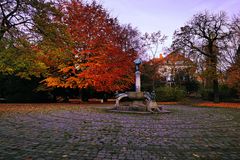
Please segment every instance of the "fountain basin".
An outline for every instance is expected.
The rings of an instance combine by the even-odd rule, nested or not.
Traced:
[[[146,99],[144,96],[144,92],[127,92],[128,98],[132,100],[142,100]]]

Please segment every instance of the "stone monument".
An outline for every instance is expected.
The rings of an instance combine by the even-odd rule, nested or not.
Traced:
[[[141,77],[140,66],[142,62],[143,61],[139,58],[134,61],[135,65],[135,92],[129,92],[121,93],[116,96],[116,99],[115,110],[124,111],[130,111],[149,112],[161,112],[162,108],[158,106],[156,102],[152,98],[151,94],[148,92],[142,92],[141,89]]]
[[[136,92],[141,92],[141,78],[140,80],[141,72],[139,70],[140,65],[142,62],[140,58],[136,59],[134,62],[136,67],[135,76],[135,88]]]

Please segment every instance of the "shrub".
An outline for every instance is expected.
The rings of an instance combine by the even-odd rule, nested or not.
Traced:
[[[232,101],[237,98],[237,91],[234,89],[227,87],[229,86],[223,85],[219,87],[219,95],[220,101]],[[201,96],[203,100],[208,100],[212,101],[214,98],[214,94],[212,89],[202,89],[201,92]]]
[[[35,92],[35,90],[39,84],[40,79],[33,78],[30,80],[22,79],[18,77],[12,76],[2,76],[2,82],[0,78],[1,85],[0,90],[0,98],[4,98],[8,102],[50,102],[51,100],[51,95],[47,92],[42,92],[44,91],[39,92]]]
[[[186,91],[183,89],[178,87],[174,87],[164,86],[166,87],[161,87],[157,88],[155,92],[156,92],[156,101],[178,101],[184,99],[186,95]]]
[[[189,81],[185,83],[186,91],[191,93],[196,92],[199,90],[200,85],[198,81],[194,79],[190,80]]]
[[[203,100],[213,100],[214,96],[213,91],[212,89],[201,89],[200,93]]]
[[[237,90],[232,88],[230,88],[226,85],[221,85],[219,91],[220,89],[219,96],[221,101],[233,101],[233,100],[238,98],[237,94]]]

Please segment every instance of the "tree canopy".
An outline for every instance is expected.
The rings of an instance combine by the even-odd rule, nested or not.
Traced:
[[[140,48],[138,42],[138,31],[129,25],[124,26],[120,25],[116,18],[112,18],[106,10],[100,5],[95,2],[89,3],[85,3],[81,1],[64,2],[60,7],[63,14],[64,15],[59,22],[64,24],[66,27],[66,34],[70,35],[66,44],[61,45],[54,51],[59,52],[58,54],[54,53],[52,49],[48,50],[44,53],[47,61],[52,59],[50,55],[60,55],[64,54],[64,58],[59,57],[59,62],[53,62],[55,69],[49,71],[49,76],[44,81],[49,87],[82,88],[93,88],[99,91],[119,91],[124,90],[130,87],[134,81],[133,80],[133,61],[136,57]]]
[[[189,21],[186,25],[175,32],[174,36],[173,47],[178,48],[184,49],[189,55],[199,56],[203,57],[205,64],[206,79],[209,85],[213,87],[215,101],[217,102],[219,101],[218,76],[218,70],[219,58],[222,53],[220,49],[221,45],[223,44],[224,40],[228,38],[230,34],[229,29],[229,24],[227,18],[226,13],[222,12],[215,14],[206,11],[198,14],[194,15],[192,20]]]
[[[46,68],[46,67],[42,62],[38,60],[38,57],[36,53],[33,49],[34,45],[41,40],[44,35],[43,31],[42,33],[38,32],[43,24],[50,21],[51,17],[59,13],[55,6],[55,4],[49,1],[41,0],[8,0],[4,1],[1,1],[0,6],[0,64],[0,72],[3,74],[9,74],[19,76],[23,78],[31,79],[31,77],[40,77]],[[46,36],[50,37],[51,32],[47,33],[46,27],[41,30],[44,31]],[[54,27],[53,23],[49,23],[48,25]],[[41,13],[45,13],[45,16],[41,16]]]
[[[151,33],[152,34],[145,33],[142,37],[140,32],[129,24],[121,25],[117,18],[113,17],[103,6],[95,1],[73,0],[5,0],[0,2],[0,78],[11,76],[29,81],[33,79],[40,82],[44,86],[48,88],[66,88],[89,89],[102,92],[124,91],[130,88],[134,82],[134,59],[142,56],[151,54],[152,60],[145,64],[143,72],[147,83],[151,83],[153,91],[157,82],[161,77],[158,76],[160,62],[156,60],[156,56],[159,52],[159,46],[162,45],[166,38],[160,31]],[[239,89],[239,75],[240,25],[240,20],[239,15],[235,15],[231,20],[225,12],[213,13],[205,11],[196,14],[182,27],[175,31],[173,39],[172,51],[183,51],[185,57],[190,58],[195,61],[198,66],[197,70],[204,83],[203,84],[205,88],[212,88],[215,101],[219,102],[219,83],[224,83],[233,88]]]

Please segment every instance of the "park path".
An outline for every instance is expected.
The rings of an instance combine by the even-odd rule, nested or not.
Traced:
[[[150,114],[146,115],[130,114],[124,114],[107,112],[104,107],[78,107],[82,105],[73,105],[67,109],[57,109],[41,111],[16,112],[12,112],[0,114],[0,159],[34,160],[67,159],[82,159],[86,160],[94,159],[98,160],[123,159],[134,159],[139,160],[144,159],[148,160],[169,159],[181,159],[185,160],[190,159],[226,159],[237,160],[240,156],[240,109],[210,108],[201,108],[178,105],[170,105],[163,107],[173,112],[169,114]]]

